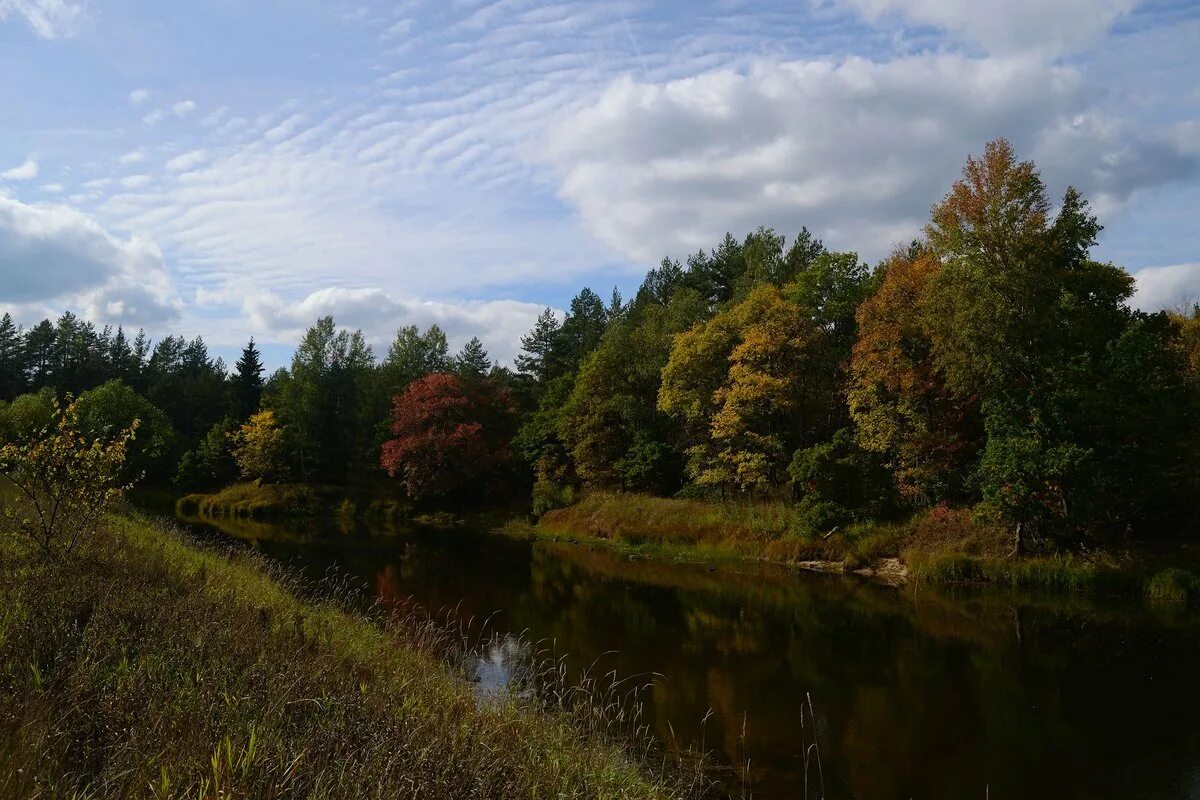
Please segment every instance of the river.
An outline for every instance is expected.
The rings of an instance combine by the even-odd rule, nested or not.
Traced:
[[[510,637],[479,670],[485,682],[508,674],[537,641],[577,671],[585,667],[646,682],[645,720],[659,738],[705,747],[733,791],[751,790],[756,799],[805,797],[804,754],[814,729],[800,723],[811,698],[821,765],[810,756],[808,797],[817,797],[822,776],[828,798],[959,800],[963,798],[1200,798],[1200,619],[1195,615],[1123,601],[1020,595],[1000,591],[947,593],[918,587],[891,588],[841,576],[793,573],[780,568],[657,564],[565,543],[526,543],[475,531],[419,529],[384,532],[315,522],[209,522],[217,529],[315,575],[335,564],[388,602],[414,601],[430,611],[454,607],[462,618],[490,619],[491,628]]]

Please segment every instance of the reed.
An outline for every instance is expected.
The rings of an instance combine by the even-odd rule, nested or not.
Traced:
[[[37,557],[12,536],[0,541],[0,725],[0,797],[360,798],[365,797],[684,797],[704,795],[712,784],[682,758],[655,752],[656,768],[648,766],[646,739],[620,726],[634,717],[628,701],[559,679],[555,693],[504,692],[498,701],[481,704],[460,669],[468,640],[443,620],[362,604],[359,588],[338,574],[308,585],[246,549],[203,549],[166,525],[118,515],[73,558],[56,564]]]

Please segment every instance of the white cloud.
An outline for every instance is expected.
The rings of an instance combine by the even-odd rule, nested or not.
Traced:
[[[412,31],[415,25],[415,20],[410,18],[406,18],[398,20],[381,33],[380,38],[385,41],[406,36]]]
[[[65,38],[73,35],[84,12],[85,3],[66,0],[0,0],[0,22],[13,13],[24,18],[37,35],[47,39]]]
[[[119,182],[123,188],[131,189],[135,189],[143,187],[151,183],[152,177],[146,174],[135,174],[120,179]]]
[[[112,236],[89,216],[63,205],[31,205],[0,197],[0,303],[7,307],[36,306],[52,302],[76,308],[98,322],[145,323],[168,319],[177,313],[178,305],[159,247],[151,240],[136,236],[125,240]]]
[[[1174,265],[1143,268],[1135,273],[1136,283],[1136,290],[1131,302],[1134,306],[1149,313],[1163,309],[1176,309],[1200,302],[1200,263],[1183,263]]]
[[[509,364],[520,349],[520,339],[532,326],[543,307],[537,304],[508,300],[446,302],[394,297],[377,288],[355,288],[333,287],[320,289],[295,302],[286,302],[272,292],[254,289],[243,282],[232,281],[216,293],[202,293],[201,300],[228,302],[237,300],[256,330],[280,341],[293,342],[320,317],[332,315],[341,326],[361,330],[381,353],[400,327],[414,325],[423,328],[436,323],[446,332],[453,347],[459,347],[473,336],[479,336],[494,360]]]
[[[978,43],[992,52],[1010,52],[1032,50],[1065,51],[1084,45],[1103,35],[1119,17],[1132,11],[1139,0],[833,0],[838,4],[856,11],[872,23],[902,18],[916,24],[935,26]]]
[[[293,114],[268,130],[263,136],[268,141],[278,141],[289,137],[296,129],[299,124],[303,122],[305,118],[303,114]]]
[[[131,164],[138,163],[144,160],[145,156],[144,152],[140,150],[135,150],[124,154],[118,158],[119,163],[124,164]]]
[[[204,117],[200,122],[207,127],[213,127],[221,123],[229,110],[228,106],[222,106]]]
[[[37,177],[39,173],[39,162],[34,158],[29,158],[24,163],[0,173],[0,179],[18,181],[30,180]]]
[[[143,122],[149,125],[154,125],[162,121],[166,117],[166,113],[162,109],[157,109],[143,116]]]
[[[207,157],[206,151],[200,149],[196,149],[179,155],[167,161],[164,167],[170,172],[180,172],[192,169],[205,161]]]
[[[149,101],[151,94],[147,89],[135,89],[129,93],[129,102],[132,107],[138,107]]]
[[[44,184],[39,187],[42,191],[49,193],[56,194],[62,193],[65,189],[61,183],[54,183]]]
[[[196,108],[196,104],[190,100],[186,100],[175,103],[171,107],[172,112],[177,116],[182,118],[193,112]]]
[[[1074,182],[1100,206],[1115,207],[1137,189],[1179,177],[1196,169],[1196,158],[1167,137],[1138,131],[1094,110],[1095,95],[1075,70],[1025,56],[974,58],[933,53],[878,63],[858,58],[758,64],[746,72],[723,70],[666,83],[642,83],[627,77],[615,82],[596,102],[552,125],[541,155],[561,176],[559,195],[577,208],[585,224],[600,238],[627,256],[648,263],[667,253],[679,255],[712,245],[723,231],[743,234],[763,223],[789,235],[806,225],[836,248],[857,249],[872,258],[917,234],[930,206],[954,181],[967,155],[1001,134],[1011,139],[1021,155],[1038,161],[1053,193]]]

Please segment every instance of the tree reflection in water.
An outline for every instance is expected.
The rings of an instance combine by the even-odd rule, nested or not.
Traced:
[[[810,692],[830,798],[996,798],[1192,797],[1200,764],[1200,695],[1193,686],[1200,661],[1200,626],[1194,616],[1154,611],[1136,604],[991,592],[947,594],[912,587],[896,590],[836,576],[796,575],[777,569],[696,567],[629,560],[571,545],[517,543],[493,536],[458,531],[342,532],[319,523],[286,527],[258,524],[250,538],[273,556],[306,563],[318,574],[334,562],[355,575],[372,576],[379,596],[393,603],[411,598],[430,610],[456,608],[461,618],[488,619],[499,636],[473,668],[482,693],[510,684],[528,688],[527,666],[540,651],[560,658],[569,672],[646,677],[645,721],[665,742],[706,746],[728,765],[750,760],[749,779],[758,798],[803,796],[804,769],[800,714]],[[731,768],[731,789],[741,782]]]

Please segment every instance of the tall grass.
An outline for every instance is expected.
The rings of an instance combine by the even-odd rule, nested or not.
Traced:
[[[861,570],[871,566],[888,568],[874,571],[892,583],[905,578],[940,584],[984,584],[1046,591],[1136,595],[1143,592],[1154,602],[1181,605],[1200,603],[1200,579],[1183,570],[1167,570],[1149,579],[1144,565],[1134,559],[1095,552],[1050,552],[1030,557],[1012,558],[1012,533],[1006,527],[978,519],[968,509],[937,507],[923,511],[902,522],[851,524],[828,531],[813,530],[802,509],[787,503],[724,503],[593,491],[572,506],[547,512],[534,527],[513,522],[505,531],[512,536],[548,538],[576,538],[631,554],[675,560],[757,559],[825,569]]]
[[[1200,576],[1181,568],[1167,568],[1153,575],[1146,583],[1146,595],[1153,604],[1183,607],[1196,606],[1200,605]]]
[[[178,499],[176,506],[177,513],[186,516],[222,516],[261,519],[275,519],[293,516],[313,515],[338,510],[338,502],[344,499],[324,496],[318,488],[300,484],[273,484],[239,483],[231,485],[211,494],[191,494]]]
[[[633,494],[591,492],[573,506],[545,512],[534,529],[524,529],[514,524],[505,531],[512,535],[586,538],[597,543],[606,543],[628,553],[685,560],[755,559],[782,562],[837,562],[854,569],[880,558],[898,555],[908,533],[902,525],[850,525],[827,531],[814,531],[809,516],[792,504],[781,502],[756,503],[742,502],[718,503],[692,499],[664,498]]]
[[[104,531],[69,562],[39,560],[15,539],[0,537],[0,794],[4,797],[389,798],[613,797],[646,798],[696,796],[709,788],[701,773],[659,753],[661,770],[647,769],[644,744],[635,746],[601,716],[581,726],[590,706],[582,694],[570,705],[503,694],[498,701],[480,705],[470,685],[454,676],[443,661],[457,639],[440,627],[405,616],[353,613],[338,591],[313,591],[246,552],[225,553],[200,550],[170,531],[140,519],[112,518]]]

